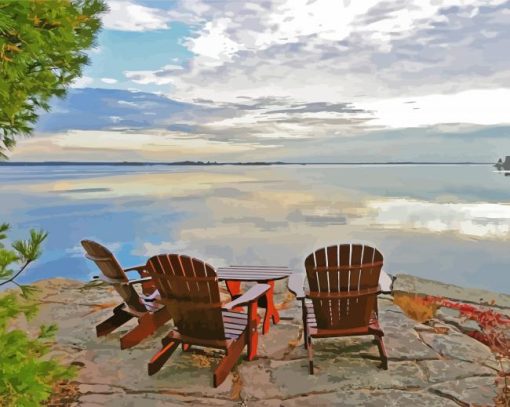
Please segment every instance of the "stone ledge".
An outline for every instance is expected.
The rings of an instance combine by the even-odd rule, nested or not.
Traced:
[[[109,316],[113,307],[121,300],[109,287],[102,285],[84,287],[82,283],[60,279],[39,282],[41,303],[39,315],[27,326],[33,330],[42,323],[57,322],[60,326],[54,353],[64,361],[81,366],[77,380],[80,392],[78,406],[178,405],[286,406],[357,405],[417,405],[444,406],[475,402],[491,406],[496,391],[494,359],[488,348],[454,329],[437,332],[432,327],[412,321],[386,297],[379,300],[380,320],[386,335],[384,339],[390,359],[388,371],[380,370],[377,349],[369,337],[334,338],[314,341],[316,375],[309,376],[307,366],[307,354],[303,348],[301,321],[298,302],[294,300],[284,312],[287,318],[276,326],[272,325],[268,335],[259,336],[259,358],[251,362],[243,360],[236,366],[235,370],[219,388],[212,388],[212,371],[218,359],[216,352],[199,349],[184,353],[178,350],[159,373],[150,377],[146,373],[146,363],[160,347],[160,340],[171,327],[171,323],[132,349],[120,351],[118,338],[137,323],[132,321],[106,337],[95,338],[94,326]],[[481,385],[482,391],[476,393],[475,387]]]
[[[409,275],[405,274],[397,274],[393,286],[393,292],[411,293],[412,294],[438,296],[465,303],[484,305],[489,305],[493,307],[510,310],[510,295],[502,293],[498,293],[482,289],[467,288]]]

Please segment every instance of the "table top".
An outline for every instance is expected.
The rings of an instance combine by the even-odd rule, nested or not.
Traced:
[[[289,268],[285,266],[229,266],[227,267],[221,267],[216,270],[218,276],[220,280],[245,281],[256,281],[260,282],[283,279],[291,275],[294,272]]]

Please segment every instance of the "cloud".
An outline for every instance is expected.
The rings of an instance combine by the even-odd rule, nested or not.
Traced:
[[[65,132],[69,130],[146,132],[153,131],[235,145],[268,146],[237,153],[245,159],[313,161],[393,161],[422,160],[429,161],[490,160],[510,147],[509,143],[495,134],[509,127],[510,119],[505,108],[510,96],[510,59],[504,51],[510,48],[510,1],[496,0],[408,0],[344,2],[322,0],[222,1],[188,0],[174,2],[165,9],[150,8],[130,2],[112,2],[112,13],[118,13],[118,26],[141,30],[157,29],[174,22],[185,22],[186,28],[178,42],[192,53],[191,58],[178,58],[169,50],[161,49],[166,64],[154,70],[140,62],[140,70],[131,66],[123,71],[125,79],[118,86],[149,85],[161,94],[93,89],[71,91],[66,102],[55,102],[54,112],[41,117],[38,132]],[[83,77],[81,86],[89,80]]]
[[[71,157],[73,130],[94,136],[90,131],[112,132],[120,137],[121,133],[169,136],[187,140],[199,139],[226,144],[257,147],[251,150],[232,150],[213,157],[207,152],[206,157],[231,161],[296,161],[300,162],[419,161],[494,161],[510,149],[509,126],[493,126],[455,122],[432,125],[426,116],[419,116],[421,110],[411,110],[415,107],[429,106],[447,119],[470,119],[472,123],[483,116],[483,109],[478,117],[471,106],[480,104],[476,92],[421,100],[399,99],[397,108],[378,103],[357,108],[348,103],[294,103],[285,98],[268,97],[259,99],[239,97],[236,103],[215,103],[209,100],[200,100],[188,103],[149,93],[109,89],[85,89],[71,89],[65,100],[55,101],[51,112],[43,114],[37,124],[36,131],[38,138],[56,134],[69,134],[66,158]],[[113,152],[113,140],[117,141],[118,156],[133,159],[134,150],[125,150],[119,137],[111,140],[112,149],[108,149],[108,158]],[[421,120],[422,127],[401,128],[399,109],[407,109],[402,117],[406,120]],[[26,146],[21,142],[15,151],[17,160],[23,158]],[[89,155],[88,159],[98,158],[92,149],[81,149],[78,156]],[[506,104],[497,105],[497,98],[492,94],[495,100],[493,114],[498,116]],[[141,143],[139,155],[152,148]],[[396,120],[377,124],[385,115]],[[42,154],[46,157],[51,150],[45,148]],[[473,111],[471,119],[466,116]],[[191,159],[189,155],[181,159]]]
[[[152,8],[139,5],[131,1],[126,1],[108,0],[109,11],[103,16],[102,20],[104,28],[113,30],[126,31],[148,31],[152,30],[169,29],[169,24],[170,16],[164,11],[156,8]]]
[[[65,99],[59,99],[54,101],[50,112],[42,114],[37,124],[37,133],[51,133],[72,130],[103,130],[112,128],[112,117],[116,117],[115,124],[116,128],[137,129],[165,128],[171,125],[183,124],[192,125],[201,121],[208,121],[230,113],[225,108],[199,105],[172,100],[166,97],[145,92],[140,92],[112,89],[97,89],[86,88],[70,90]]]
[[[470,90],[453,94],[437,95],[431,95],[416,97],[412,104],[408,103],[406,99],[400,98],[362,103],[358,103],[357,106],[373,111],[375,117],[370,124],[393,128],[417,127],[431,125],[439,123],[466,123],[488,125],[499,123],[510,123],[506,106],[507,102],[510,98],[510,88],[492,89]]]
[[[115,160],[124,159],[143,161],[148,160],[157,161],[214,160],[220,157],[232,157],[242,153],[249,153],[261,149],[273,148],[273,146],[247,142],[234,143],[212,140],[206,136],[194,135],[161,129],[157,130],[136,131],[94,130],[73,130],[62,133],[22,141],[16,152],[16,158],[22,160],[40,159],[41,151],[47,160],[62,159],[63,154],[69,159],[98,161],[111,159]]]
[[[184,69],[182,66],[169,64],[165,66],[158,70],[150,71],[147,70],[143,71],[125,71],[124,74],[126,78],[136,83],[141,84],[150,84],[163,85],[172,83],[173,81],[172,77],[176,72]]]
[[[101,81],[107,84],[114,84],[118,82],[117,79],[111,78],[101,78]]]
[[[198,28],[185,44],[195,56],[181,72],[157,71],[159,77],[151,83],[172,83],[172,90],[168,94],[183,100],[203,99],[237,104],[241,95],[255,100],[267,97],[285,98],[292,104],[323,106],[349,103],[352,109],[369,110],[366,106],[374,107],[375,125],[395,124],[395,117],[399,117],[398,126],[426,125],[459,120],[466,116],[477,117],[475,123],[508,123],[509,119],[493,113],[492,106],[498,110],[494,97],[510,90],[510,60],[503,51],[510,47],[510,2],[499,0],[484,1],[474,0],[469,1],[451,0],[442,2],[416,0],[347,2],[282,0],[260,3],[229,1],[199,3],[204,6],[195,10],[182,1],[177,8],[184,13],[194,13]],[[473,102],[464,107],[477,110],[474,116],[467,113],[446,115],[435,104],[438,100],[450,109],[465,96],[473,95]],[[400,108],[399,97],[420,100],[420,106],[413,109]],[[444,94],[445,100],[437,99]]]
[[[71,85],[71,88],[85,88],[91,85],[94,81],[94,79],[90,77],[86,76],[76,78]]]

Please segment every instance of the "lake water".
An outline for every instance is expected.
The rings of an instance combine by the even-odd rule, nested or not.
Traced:
[[[96,240],[108,246],[125,266],[144,263],[149,256],[165,252],[184,253],[204,259],[216,267],[231,264],[262,264],[287,265],[300,272],[305,257],[316,248],[343,242],[363,242],[379,248],[385,257],[384,270],[390,274],[405,273],[461,285],[510,293],[510,178],[494,172],[490,165],[291,165],[287,166],[155,167],[69,166],[0,167],[0,222],[9,222],[12,227],[11,237],[23,238],[30,228],[41,228],[49,232],[42,258],[27,270],[19,281],[26,282],[57,276],[86,280],[98,273],[94,264],[84,259],[80,240],[86,238]]]

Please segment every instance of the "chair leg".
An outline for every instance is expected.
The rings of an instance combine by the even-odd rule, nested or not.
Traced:
[[[123,303],[122,306],[116,307],[113,312],[115,313],[110,317],[96,326],[96,333],[97,337],[105,336],[124,324],[133,318],[133,315],[126,312],[122,309]]]
[[[388,368],[388,359],[387,355],[382,336],[376,335],[375,340],[377,344],[381,360],[381,368],[385,370],[389,369]]]
[[[121,349],[126,349],[134,346],[141,342],[144,339],[152,334],[161,326],[170,319],[170,316],[166,309],[162,309],[153,313],[148,313],[139,318],[137,326],[120,339]]]
[[[308,337],[307,324],[307,320],[306,305],[304,301],[302,301],[302,312],[303,326],[304,344],[304,348],[307,349],[308,349]]]
[[[218,387],[226,378],[232,369],[239,358],[246,343],[246,338],[247,332],[245,331],[227,350],[226,356],[222,359],[217,367],[214,372],[213,379],[213,383],[214,387]]]
[[[179,342],[174,341],[170,340],[171,341],[161,341],[164,343],[166,342],[161,350],[153,356],[148,364],[148,374],[152,375],[158,372],[170,357],[177,348],[178,348]]]
[[[308,353],[309,373],[309,374],[313,375],[314,373],[313,358],[313,354],[312,341],[310,336],[308,336],[307,343],[308,341],[307,347]]]
[[[248,320],[249,318],[248,324],[247,345],[248,349],[247,350],[248,355],[247,358],[250,361],[256,357],[258,341],[258,329],[257,331],[258,323],[257,306],[257,302],[253,302],[249,305],[248,316]]]
[[[145,338],[153,333],[155,329],[154,324],[151,323],[151,314],[146,314],[139,318],[137,326],[127,333],[120,338],[120,345],[121,349],[127,349],[132,347],[136,345],[141,342]]]

